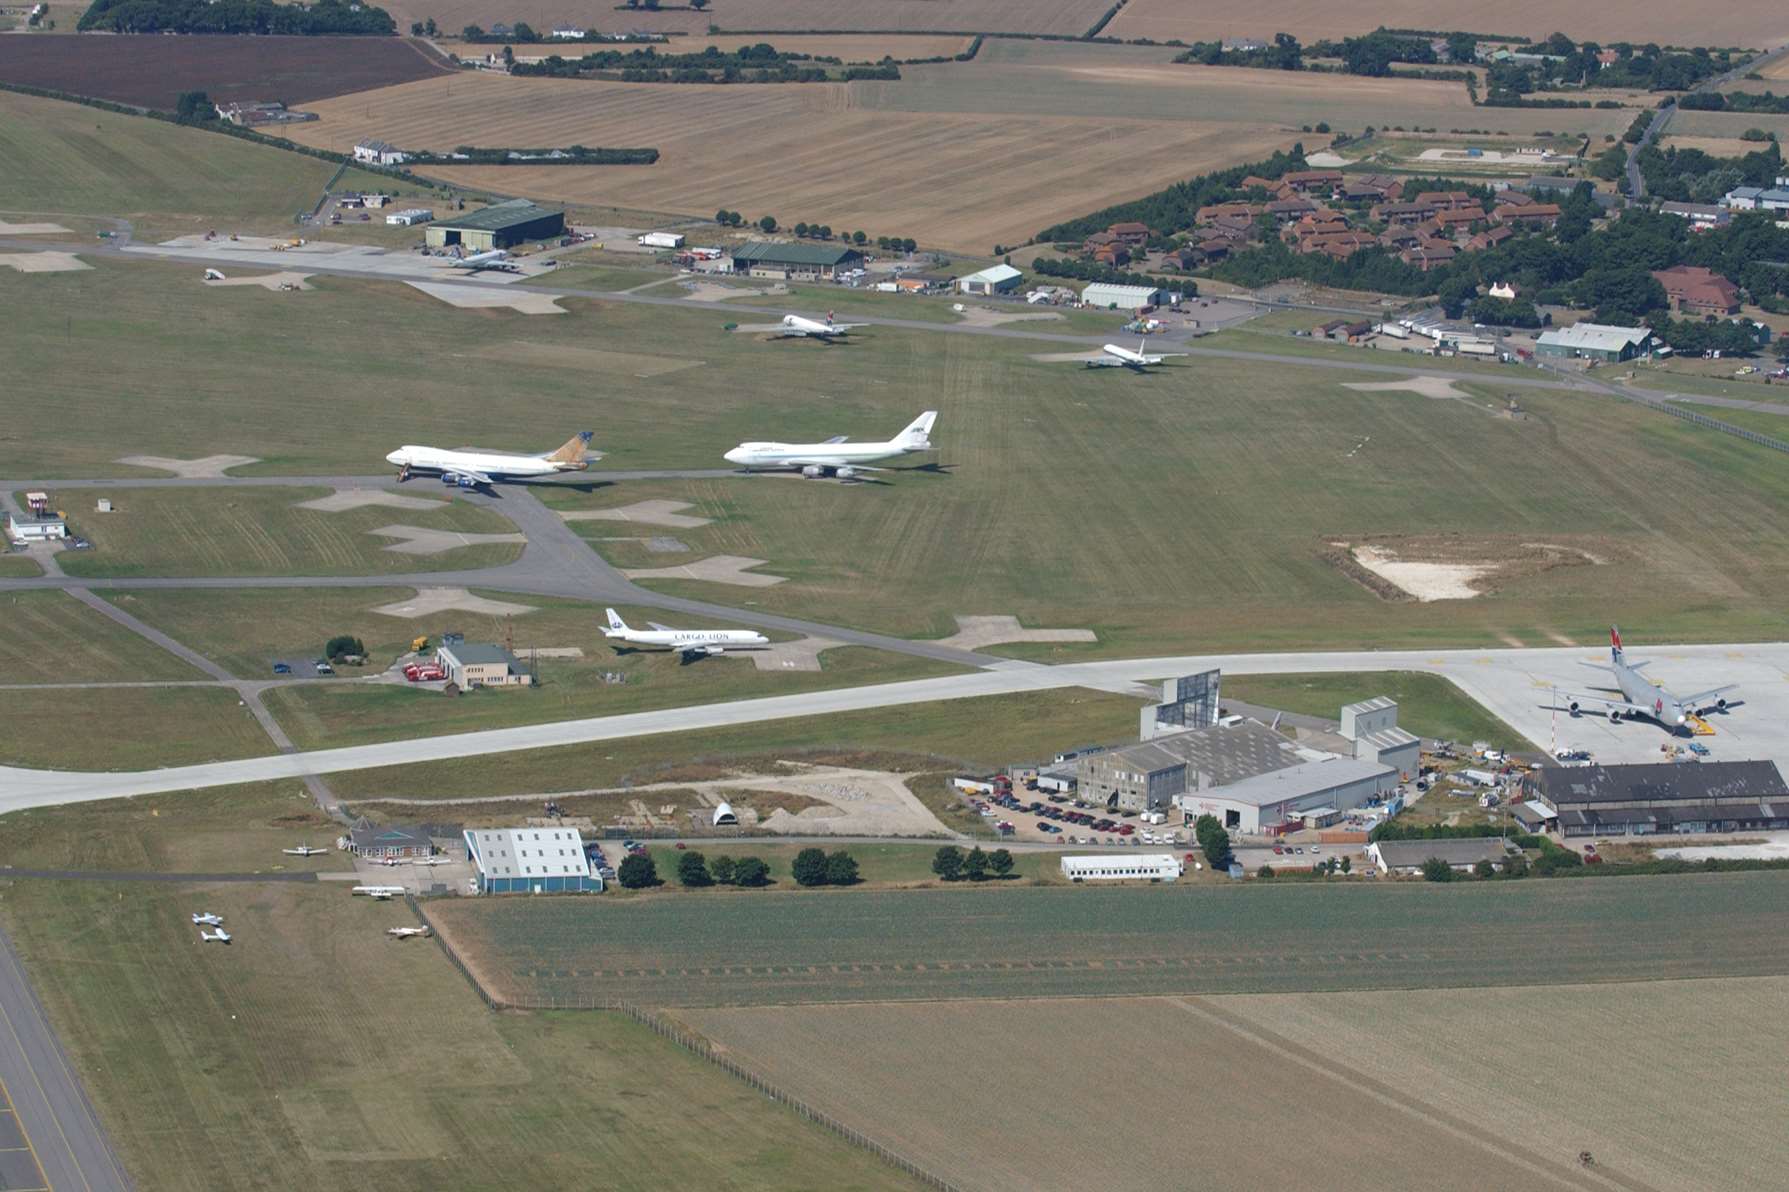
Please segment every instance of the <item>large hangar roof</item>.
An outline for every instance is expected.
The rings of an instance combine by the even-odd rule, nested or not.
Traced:
[[[438,226],[456,229],[486,231],[501,231],[541,219],[563,214],[562,210],[542,207],[526,199],[515,199],[496,204],[468,214],[438,221]]]

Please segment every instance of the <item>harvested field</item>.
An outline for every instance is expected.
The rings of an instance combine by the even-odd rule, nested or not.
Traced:
[[[940,247],[979,251],[1026,238],[1049,224],[1228,163],[1265,155],[1297,138],[1261,125],[1190,119],[1011,114],[960,108],[930,112],[878,110],[862,84],[740,87],[695,85],[654,87],[616,83],[480,75],[427,81],[312,106],[324,119],[286,130],[295,140],[342,150],[368,134],[427,149],[517,139],[543,144],[616,142],[656,146],[663,156],[653,166],[440,168],[431,172],[460,186],[487,186],[575,203],[602,203],[706,214],[721,206],[824,218],[833,225],[909,231]],[[1061,160],[1125,160],[1126,170],[1061,172]],[[1132,89],[1132,103],[1145,104],[1144,89]]]
[[[1673,133],[1685,137],[1706,137],[1737,140],[1748,129],[1757,128],[1776,134],[1778,142],[1789,141],[1789,115],[1781,115],[1757,113],[1682,111],[1674,118],[1670,127]],[[1760,144],[1750,144],[1747,151],[1763,148]]]
[[[847,63],[879,61],[887,56],[900,60],[954,56],[967,50],[972,38],[962,35],[897,35],[836,33],[815,35],[715,34],[676,38],[668,47],[660,47],[664,52],[687,53],[699,52],[712,46],[725,52],[747,45],[768,42],[781,51],[839,58]]]
[[[1403,989],[1789,974],[1789,938],[1777,927],[1789,903],[1789,873],[1471,883],[1439,891],[1423,883],[1353,882],[1343,885],[1094,888],[1034,887],[642,897],[623,900],[453,903],[441,906],[436,922],[498,997],[520,1003],[539,998],[617,997],[653,1005],[759,1005],[816,1002]]]
[[[1119,38],[1210,40],[1250,33],[1264,38],[1283,30],[1307,42],[1320,38],[1365,34],[1378,27],[1467,31],[1543,38],[1557,29],[1578,40],[1656,42],[1661,44],[1760,47],[1789,39],[1789,10],[1770,0],[1741,0],[1713,7],[1684,7],[1629,0],[1599,5],[1561,5],[1543,0],[1514,0],[1491,11],[1463,0],[1427,3],[1422,0],[1384,0],[1325,3],[1320,0],[1281,0],[1269,12],[1246,0],[1212,0],[1192,6],[1183,0],[1130,0],[1102,33]]]
[[[435,19],[443,30],[461,30],[466,24],[525,21],[543,30],[564,22],[605,32],[653,31],[706,35],[711,26],[748,32],[769,30],[822,31],[1010,32],[1084,35],[1109,7],[1109,0],[717,0],[701,13],[682,6],[651,11],[621,7],[609,0],[398,0],[387,7],[403,30],[413,20]]]
[[[1222,1137],[1250,1138],[1269,1121],[1298,1122],[1297,1146],[1228,1148],[1222,1169],[1204,1171],[1201,1188],[1296,1187],[1359,1164],[1359,1138],[1392,1130],[1401,1144],[1375,1153],[1374,1186],[1476,1189],[1631,1187],[1761,1187],[1789,1160],[1789,1144],[1776,1126],[1777,1078],[1768,1057],[1789,1042],[1781,1017],[1789,1005],[1789,979],[1758,979],[1561,987],[1520,992],[1522,1031],[1510,1030],[1511,990],[1498,988],[1385,995],[1333,994],[1072,1001],[879,1004],[684,1011],[677,1015],[773,1083],[966,1187],[1092,1186],[1149,1190],[1185,1161],[1184,1139],[1159,1127],[1156,1108],[1167,1103]],[[1597,1049],[1594,1079],[1557,1056],[1614,1020],[1682,1022],[1677,1051],[1723,1073],[1718,1095],[1685,1100],[1679,1081],[1657,1079],[1661,1061],[1647,1048]],[[1015,1023],[1054,1042],[1027,1052],[1023,1079],[1006,1082],[999,1097],[942,1091],[934,1069],[909,1059],[917,1048],[948,1055],[960,1071],[1010,1071]],[[1062,1098],[1062,1089],[1086,1084],[1113,1094],[1093,1101]],[[1199,1069],[1232,1073],[1228,1080],[1203,1079],[1189,1072],[1188,1056],[1200,1056]],[[1575,1158],[1587,1148],[1597,1165],[1586,1169]]]
[[[1741,157],[1762,147],[1758,144],[1746,141],[1738,137],[1693,136],[1667,136],[1662,147],[1686,150],[1696,150],[1718,157]]]
[[[204,90],[214,103],[278,98],[289,105],[450,73],[445,62],[420,42],[402,38],[274,36],[236,37],[48,34],[0,39],[0,81],[59,90],[171,112],[181,91]]]

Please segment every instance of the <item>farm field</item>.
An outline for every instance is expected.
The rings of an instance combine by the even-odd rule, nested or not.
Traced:
[[[1738,158],[1759,148],[1757,144],[1746,141],[1737,136],[1727,137],[1701,136],[1681,136],[1666,134],[1663,147],[1667,149],[1697,150],[1716,157]]]
[[[214,103],[277,98],[295,109],[312,100],[449,73],[446,62],[420,42],[400,38],[276,36],[226,37],[139,35],[76,35],[72,32],[0,39],[0,81],[67,92],[171,112],[181,91],[202,90]]]
[[[1544,988],[1313,994],[1011,1002],[985,1001],[686,1010],[677,1015],[776,1084],[971,1189],[1085,1183],[1125,1190],[1160,1187],[1161,1173],[1188,1163],[1182,1139],[1154,1127],[1154,1107],[1168,1102],[1227,1137],[1248,1137],[1264,1118],[1294,1114],[1300,1125],[1296,1146],[1229,1148],[1222,1166],[1201,1170],[1200,1187],[1232,1189],[1303,1185],[1359,1164],[1359,1138],[1390,1130],[1400,1142],[1375,1159],[1374,1183],[1392,1188],[1606,1187],[1605,1178],[1645,1187],[1746,1187],[1771,1182],[1789,1152],[1773,1125],[1776,1082],[1764,1040],[1781,1040],[1789,980],[1769,977]],[[1610,1020],[1685,1022],[1678,1049],[1724,1074],[1717,1095],[1685,1101],[1675,1080],[1658,1080],[1660,1059],[1646,1048],[1600,1049],[1588,1089],[1583,1068],[1557,1060]],[[990,1099],[909,1059],[916,1046],[948,1054],[961,1072],[1009,1072],[1015,1030],[1053,1043],[1026,1051],[1024,1075]],[[1092,1104],[1062,1098],[1059,1091],[1083,1081],[1098,1083],[1112,1094]],[[1513,1031],[1512,1000],[1518,997],[1524,1029]],[[1594,1154],[1595,1169],[1578,1166],[1580,1150]],[[1198,1077],[1211,1070],[1229,1074],[1222,1082]]]
[[[79,517],[76,525],[94,544],[92,551],[63,556],[67,574],[94,578],[296,575],[348,575],[416,572],[493,566],[515,561],[522,548],[517,543],[476,543],[433,554],[405,554],[383,549],[399,539],[369,533],[375,528],[400,525],[460,534],[514,533],[513,523],[489,510],[458,499],[427,511],[368,506],[334,512],[296,508],[298,503],[329,495],[326,488],[200,488],[186,489],[108,490],[52,489],[51,499],[72,510],[91,509],[99,495],[115,498],[113,512]]]
[[[35,688],[0,690],[0,764],[30,768],[129,771],[249,757],[274,752],[269,739],[233,691],[214,687],[100,687],[96,688]]]
[[[16,591],[0,595],[0,679],[1,683],[174,680],[202,680],[207,677],[174,655],[163,650],[61,591]]]
[[[1688,46],[1761,47],[1789,40],[1789,14],[1768,0],[1744,0],[1707,10],[1676,8],[1634,0],[1602,6],[1562,6],[1538,0],[1518,0],[1500,7],[1490,24],[1482,7],[1457,0],[1437,4],[1410,0],[1377,0],[1373,3],[1323,3],[1318,0],[1285,0],[1265,16],[1259,6],[1235,0],[1189,5],[1182,0],[1130,0],[1102,33],[1119,38],[1179,39],[1188,42],[1238,36],[1245,30],[1262,37],[1285,31],[1308,43],[1318,39],[1360,35],[1379,27],[1468,31],[1542,39],[1557,29],[1576,39],[1610,44],[1618,39]]]
[[[430,172],[463,187],[484,187],[577,203],[602,202],[707,216],[720,207],[860,229],[874,235],[911,235],[927,246],[985,253],[995,244],[1022,242],[1044,226],[1227,164],[1261,157],[1295,140],[1274,127],[1202,117],[1166,119],[1080,115],[1011,115],[971,107],[909,113],[873,106],[861,84],[817,84],[801,86],[649,85],[482,75],[427,81],[312,106],[324,119],[286,133],[304,143],[344,150],[376,128],[390,140],[427,149],[520,138],[532,144],[613,143],[655,146],[663,156],[652,166],[558,167],[454,167]],[[1056,164],[1065,160],[1126,160],[1125,171],[1084,171],[1065,176]],[[851,147],[878,145],[867,160]],[[997,173],[1004,185],[990,190],[985,179]]]
[[[1675,136],[1720,138],[1738,140],[1747,129],[1758,128],[1775,134],[1779,141],[1789,141],[1789,115],[1757,113],[1692,111],[1680,111],[1672,121],[1670,129]],[[1748,146],[1748,151],[1764,147],[1753,143]]]
[[[495,6],[487,0],[396,0],[388,8],[402,30],[413,20],[435,19],[443,31],[458,31],[468,24],[525,21],[544,31],[561,22],[605,32],[661,32],[706,35],[711,27],[753,33],[758,41],[766,39],[757,31],[775,30],[845,32],[862,30],[928,33],[939,31],[1041,33],[1075,36],[1086,35],[1108,7],[1107,0],[874,0],[715,0],[703,11],[667,6],[657,11],[617,7],[604,0],[508,0]]]
[[[278,231],[290,229],[293,213],[312,206],[337,167],[332,163],[220,135],[135,116],[122,115],[72,103],[0,92],[0,206],[9,218],[22,214],[120,217],[131,221],[139,238],[152,239],[210,229]],[[75,275],[51,274],[24,280],[39,294],[54,290]],[[42,38],[0,38],[0,52],[30,53]],[[378,177],[350,169],[340,185],[378,187]],[[253,39],[154,37],[155,43],[261,41]],[[104,44],[117,38],[83,36],[80,41]]]
[[[1760,872],[1659,878],[1617,877],[1466,883],[1438,891],[1426,883],[1339,879],[1323,884],[1103,888],[1024,886],[877,891],[792,891],[613,900],[456,901],[432,904],[431,917],[495,997],[520,1004],[599,996],[649,1005],[720,1006],[822,1002],[1436,988],[1789,974],[1789,942],[1776,926],[1789,901],[1789,874]]]
[[[1231,675],[1224,678],[1221,693],[1228,698],[1267,707],[1336,721],[1343,705],[1384,695],[1399,703],[1399,726],[1422,737],[1467,743],[1482,739],[1505,751],[1534,747],[1447,680],[1435,675],[1407,672],[1386,672],[1365,674]]]
[[[1065,743],[1124,739],[1134,735],[1139,702],[1131,697],[1082,689],[972,698],[764,722],[735,728],[664,734],[407,766],[332,774],[331,785],[345,799],[477,799],[496,795],[571,792],[625,785],[724,777],[733,772],[758,772],[782,760],[917,772],[929,769],[986,768],[1057,752]]]
[[[416,921],[404,904],[351,899],[345,890],[301,884],[133,885],[9,881],[0,910],[55,1027],[126,1166],[143,1189],[318,1189],[491,1187],[524,1181],[543,1187],[585,1187],[596,1170],[604,1186],[640,1192],[671,1187],[883,1190],[909,1187],[898,1174],[619,1014],[494,1016],[431,942],[394,942],[384,928]],[[229,948],[201,947],[186,915],[200,906],[223,915],[236,940]]]

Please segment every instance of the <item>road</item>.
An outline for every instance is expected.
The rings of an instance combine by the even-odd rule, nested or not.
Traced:
[[[1665,134],[1668,126],[1677,113],[1680,105],[1674,99],[1658,111],[1640,142],[1630,149],[1626,166],[1627,192],[1632,199],[1641,200],[1646,197],[1645,181],[1638,167],[1639,152]],[[1714,92],[1731,83],[1746,73],[1758,70],[1789,52],[1789,44],[1785,44],[1720,75],[1705,80],[1692,89],[1691,94]]]
[[[131,773],[53,772],[0,767],[0,811],[429,762],[957,699],[1079,687],[1133,691],[1139,683],[1218,667],[1231,674],[1410,671],[1442,676],[1540,747],[1587,747],[1602,762],[1657,760],[1666,736],[1655,726],[1588,716],[1573,718],[1556,710],[1556,693],[1594,686],[1597,677],[1580,664],[1604,660],[1601,648],[1553,647],[1491,650],[1403,650],[1183,656],[989,668],[959,675],[524,726]],[[1789,643],[1649,647],[1629,642],[1631,655],[1655,663],[1649,675],[1683,693],[1737,681],[1742,703],[1717,720],[1717,736],[1709,741],[1716,757],[1769,759],[1789,769],[1789,736],[1777,730],[1789,717]]]
[[[8,936],[0,929],[0,1188],[23,1190],[48,1188],[61,1192],[122,1192],[131,1186],[31,988]]]

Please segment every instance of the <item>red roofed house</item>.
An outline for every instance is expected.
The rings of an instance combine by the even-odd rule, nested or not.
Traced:
[[[1109,233],[1128,246],[1141,246],[1146,244],[1150,235],[1150,230],[1146,224],[1134,221],[1114,223],[1108,229]]]
[[[1499,223],[1521,226],[1544,226],[1549,227],[1556,223],[1561,213],[1561,209],[1557,204],[1547,203],[1537,203],[1519,206],[1508,206],[1500,207],[1492,213],[1492,220]]]
[[[1684,312],[1703,314],[1734,314],[1740,309],[1740,290],[1730,280],[1703,267],[1680,265],[1664,270],[1652,272],[1651,276],[1660,282],[1671,302]]]

